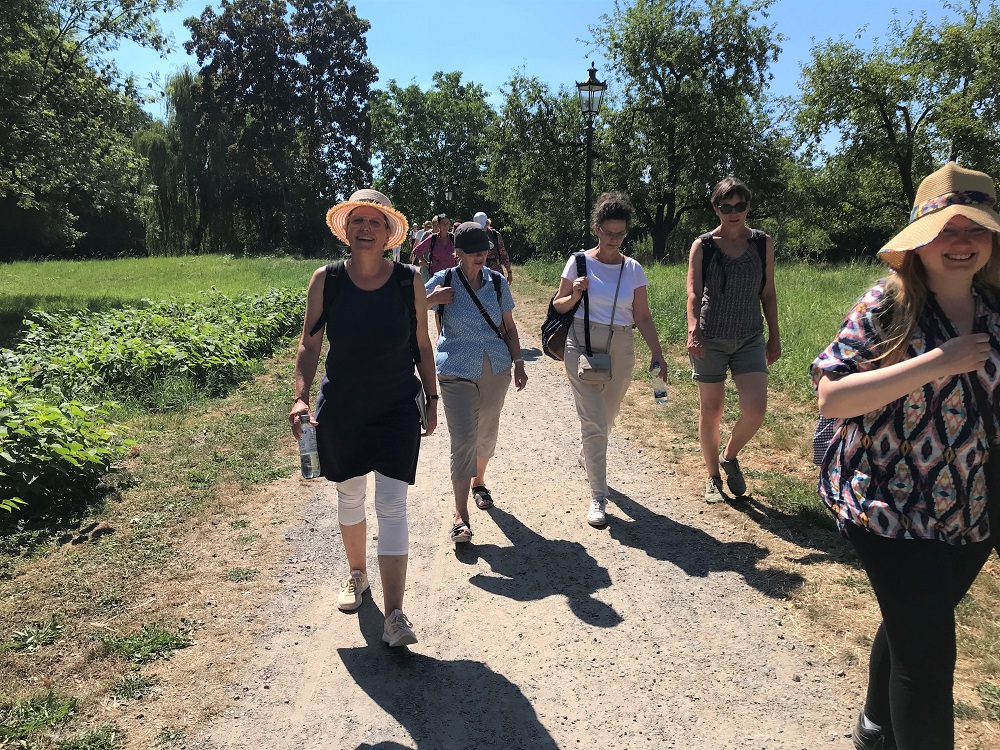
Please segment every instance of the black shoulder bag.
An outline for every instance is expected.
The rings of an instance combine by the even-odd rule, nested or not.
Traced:
[[[546,318],[541,327],[542,348],[546,355],[558,361],[563,361],[564,357],[566,340],[569,328],[572,324],[576,311],[587,294],[586,289],[580,299],[565,313],[557,312],[553,305],[555,294],[550,298]],[[584,252],[578,252],[573,254],[576,261],[577,277],[587,276],[586,259]]]

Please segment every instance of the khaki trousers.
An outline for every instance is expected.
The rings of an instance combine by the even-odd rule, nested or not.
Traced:
[[[478,475],[477,458],[491,458],[494,454],[497,441],[500,415],[512,377],[510,367],[498,374],[493,373],[488,357],[484,354],[483,371],[478,379],[466,379],[453,376],[439,376],[441,395],[445,410],[451,441],[451,478],[455,480],[474,478]]]
[[[634,340],[631,326],[615,325],[611,342],[612,380],[602,383],[583,382],[577,376],[579,357],[585,352],[584,323],[577,318],[568,331],[564,363],[573,392],[580,421],[584,460],[592,495],[606,497],[608,493],[607,478],[607,449],[609,436],[618,415],[622,401],[630,385],[635,361]],[[604,352],[607,344],[609,325],[590,323],[592,352]]]

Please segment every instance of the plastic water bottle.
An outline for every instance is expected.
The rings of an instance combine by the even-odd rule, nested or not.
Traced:
[[[661,369],[661,363],[654,361],[651,366],[651,370],[654,400],[657,405],[666,405],[668,402],[668,395],[664,381],[660,379]]]
[[[321,476],[315,425],[311,423],[308,413],[299,414],[299,420],[302,434],[299,440],[299,447],[301,472],[304,479],[312,479]]]

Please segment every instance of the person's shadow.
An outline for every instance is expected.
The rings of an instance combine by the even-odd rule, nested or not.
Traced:
[[[487,561],[495,575],[475,574],[470,579],[470,583],[492,594],[523,602],[538,601],[553,595],[565,596],[572,612],[583,621],[596,627],[614,627],[624,620],[611,606],[593,597],[594,592],[611,586],[611,578],[606,568],[600,566],[581,543],[546,538],[533,531],[514,516],[495,506],[487,511],[512,545],[502,547],[491,544],[462,545],[455,550],[460,561],[470,564],[481,558]]]
[[[622,493],[612,490],[613,503],[633,520],[627,520],[613,513],[608,513],[608,526],[611,536],[623,545],[642,550],[651,557],[672,563],[690,576],[706,577],[713,572],[733,571],[741,575],[748,584],[771,598],[784,599],[805,581],[801,575],[771,568],[761,568],[757,565],[769,552],[763,547],[747,542],[722,542],[703,531],[686,525],[654,512]]]
[[[558,746],[541,723],[529,701],[517,686],[479,662],[465,659],[441,660],[413,652],[405,647],[390,649],[381,640],[384,618],[377,605],[366,603],[359,611],[360,627],[368,646],[338,649],[338,653],[349,673],[366,694],[401,725],[411,737],[415,748],[428,750],[494,747],[558,750]],[[408,750],[408,746],[392,739],[358,745],[357,750]]]

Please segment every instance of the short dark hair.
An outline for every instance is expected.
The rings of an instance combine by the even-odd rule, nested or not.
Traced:
[[[592,223],[599,226],[607,221],[623,220],[630,228],[634,215],[634,208],[627,194],[619,191],[610,191],[599,195],[592,211]]]
[[[735,195],[742,201],[750,202],[752,198],[752,193],[748,186],[742,181],[732,176],[728,176],[715,185],[711,194],[711,203],[714,207],[721,202]]]

